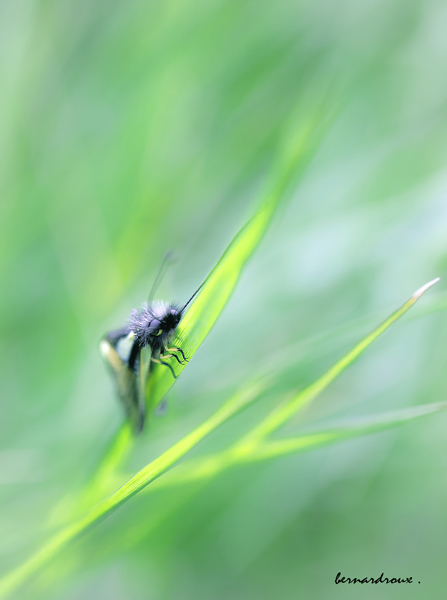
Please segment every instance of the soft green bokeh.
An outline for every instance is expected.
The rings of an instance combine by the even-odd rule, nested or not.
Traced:
[[[192,452],[195,458],[225,448],[294,387],[307,385],[421,285],[446,270],[447,37],[447,11],[443,2],[355,0],[303,2],[87,2],[6,0],[0,4],[1,92],[0,315],[1,322],[0,563],[2,573],[17,565],[67,521],[63,507],[49,518],[61,498],[79,493],[121,421],[122,414],[96,347],[102,333],[122,324],[130,310],[144,300],[165,249],[174,248],[180,257],[159,290],[163,298],[185,301],[212,268],[241,225],[254,213],[291,115],[304,120],[324,101],[332,124],[317,153],[248,266],[220,320],[170,393],[168,415],[155,419],[130,456],[128,470],[131,475],[208,417],[245,381],[282,361],[290,365],[275,392],[225,426]],[[62,555],[16,597],[23,599],[193,600],[331,598],[436,598],[443,595],[446,537],[446,416],[440,413],[412,425],[303,454],[227,470],[218,478],[136,497]],[[289,435],[344,417],[446,400],[447,329],[443,280],[286,430]],[[379,588],[334,586],[336,572],[354,576],[412,576],[421,584]]]

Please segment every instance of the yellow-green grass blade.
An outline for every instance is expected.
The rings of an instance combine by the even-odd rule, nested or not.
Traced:
[[[257,452],[253,453],[253,460],[261,460],[312,449],[314,447],[341,441],[356,436],[379,432],[434,413],[447,409],[447,402],[439,402],[425,405],[416,406],[377,415],[353,419],[344,426],[335,429],[288,439],[269,441],[262,443]]]
[[[139,472],[113,494],[98,504],[85,516],[63,530],[55,536],[35,555],[0,581],[0,597],[3,597],[25,581],[48,562],[66,545],[105,517],[173,466],[205,437],[218,427],[257,399],[265,387],[262,382],[255,382],[238,393],[203,423]],[[428,288],[439,280],[435,279],[417,290],[405,304],[358,344],[313,384],[266,418],[261,424],[221,456],[212,458],[211,462],[205,463],[200,467],[200,472],[210,474],[215,470],[224,469],[227,462],[245,462],[246,460],[263,459],[293,452],[312,446],[332,442],[352,435],[356,428],[346,427],[336,432],[326,432],[288,440],[266,441],[264,437],[285,423],[301,407],[322,391],[382,333],[414,304]],[[363,426],[362,432],[377,430],[378,427],[387,427],[399,420],[396,416],[374,421],[374,417]],[[415,408],[419,416],[445,407],[441,404]],[[411,412],[404,417],[400,416],[400,421],[408,420],[412,416]]]
[[[209,332],[231,296],[243,268],[259,244],[273,218],[275,211],[295,178],[310,159],[329,123],[329,118],[324,114],[325,106],[324,100],[321,106],[312,113],[299,129],[296,125],[297,117],[295,111],[287,124],[292,134],[288,134],[272,172],[265,197],[258,212],[246,223],[231,242],[216,265],[207,278],[199,294],[192,302],[177,330],[177,335],[172,345],[177,345],[182,348],[188,359],[192,357]],[[156,366],[148,380],[146,392],[147,404],[147,420],[150,420],[150,413],[162,400],[174,382],[171,372],[167,368]],[[99,471],[109,477],[125,458],[131,446],[132,438],[129,434],[129,428],[125,422],[99,466]],[[90,484],[86,496],[96,501],[95,492],[105,487],[107,482],[100,479]],[[171,358],[171,365],[178,376],[184,368]]]
[[[54,536],[44,547],[28,560],[0,581],[0,598],[3,598],[23,583],[55,557],[65,546],[101,520],[169,469],[205,437],[230,418],[245,408],[257,398],[262,390],[262,386],[255,382],[236,394],[217,411],[199,426],[150,463],[110,496],[96,505],[90,512]]]
[[[178,486],[185,486],[199,484],[199,489],[225,470],[267,460],[271,460],[303,452],[311,451],[322,446],[340,442],[362,436],[382,432],[418,420],[423,417],[447,410],[447,401],[415,406],[378,414],[348,419],[333,425],[329,425],[327,429],[285,439],[270,441],[260,441],[258,445],[251,446],[236,444],[224,451],[211,455],[188,460],[177,466],[144,490],[143,493],[151,493]],[[147,536],[148,530],[153,525],[149,523],[135,530],[132,537],[133,543],[137,543],[143,536]],[[172,506],[164,514],[164,518],[168,518]],[[193,487],[190,491],[194,494],[197,488]],[[184,491],[178,498],[184,498]],[[190,500],[191,494],[185,496]]]
[[[259,244],[272,220],[278,206],[285,196],[294,178],[309,158],[319,136],[322,121],[320,111],[314,115],[294,138],[286,144],[288,148],[278,160],[265,195],[265,199],[257,213],[245,224],[231,242],[216,265],[207,278],[202,289],[187,311],[177,330],[177,336],[172,345],[181,347],[189,360],[197,350],[209,332],[228,301],[235,287],[243,268]],[[149,410],[159,404],[166,393],[175,381],[168,369],[156,367],[148,381],[147,392]],[[171,363],[177,375],[185,368],[171,359]]]
[[[365,337],[318,379],[309,386],[294,396],[287,402],[272,413],[252,430],[248,435],[246,440],[249,445],[256,440],[262,439],[276,430],[288,421],[299,410],[311,401],[324,390],[382,334],[397,320],[405,314],[429,288],[440,279],[436,278],[418,289],[405,303],[369,334]]]
[[[447,409],[447,401],[399,409],[379,414],[349,419],[335,427],[322,430],[299,436],[271,441],[260,441],[251,445],[238,443],[225,451],[212,455],[187,461],[177,467],[159,481],[150,489],[154,491],[162,488],[190,483],[191,482],[210,479],[224,470],[239,464],[256,462],[311,450],[320,446],[343,441],[347,439],[384,431]]]
[[[274,431],[286,422],[301,408],[311,401],[320,393],[355,360],[383,333],[398,319],[405,314],[426,291],[440,279],[436,278],[418,289],[403,306],[393,313],[382,323],[355,346],[318,379],[309,386],[295,395],[286,403],[278,408],[246,435],[243,442],[247,449],[258,445],[258,441]],[[110,478],[113,474],[112,470],[105,465],[103,469]],[[98,488],[100,480],[95,487],[99,489],[105,489],[102,485]],[[113,451],[111,456],[116,457],[117,452]],[[116,461],[115,457],[114,466]]]
[[[182,348],[188,359],[192,357],[209,332],[231,296],[243,268],[259,244],[273,218],[275,211],[285,196],[294,179],[303,168],[312,155],[328,124],[328,119],[324,119],[324,101],[322,106],[315,110],[300,129],[296,127],[296,113],[291,116],[288,126],[293,133],[289,134],[271,175],[264,201],[258,211],[242,228],[231,242],[216,265],[207,278],[198,296],[194,299],[179,326],[173,344]],[[167,368],[155,366],[148,380],[146,392],[147,404],[147,420],[150,420],[150,413],[162,400],[174,382],[171,372]],[[132,441],[127,424],[123,424],[122,429],[101,462],[99,470],[108,476],[113,472],[109,462],[113,463],[113,468],[118,467],[127,454]],[[88,487],[93,491],[103,489],[107,482],[99,480]],[[184,368],[171,358],[171,365],[178,376]],[[95,501],[95,495],[88,492],[88,496]],[[126,438],[127,443],[123,444],[122,438]]]
[[[383,333],[398,319],[405,314],[426,291],[440,279],[436,278],[420,288],[397,310],[346,354],[318,379],[309,386],[295,395],[286,403],[272,413],[245,436],[244,443],[247,447],[258,446],[256,441],[263,438],[278,428],[293,416],[298,410],[311,401],[321,392],[355,360]],[[113,469],[107,468],[107,464],[102,467],[110,479],[113,474]],[[93,487],[97,489],[104,489],[100,478]],[[113,447],[113,453],[115,467],[117,453]],[[129,435],[126,440],[130,441]],[[269,379],[265,377],[265,382]],[[123,437],[119,436],[119,440]]]

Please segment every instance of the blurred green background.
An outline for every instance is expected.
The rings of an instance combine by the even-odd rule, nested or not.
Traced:
[[[58,0],[4,0],[0,5],[1,88],[0,109],[1,178],[0,231],[0,397],[0,563],[2,573],[17,565],[64,523],[64,513],[48,518],[60,499],[79,491],[122,420],[122,413],[96,346],[102,334],[123,324],[130,310],[145,299],[165,249],[174,248],[179,258],[159,288],[162,298],[185,301],[212,268],[233,236],[256,208],[259,195],[280,145],[291,111],[300,126],[324,99],[329,127],[287,205],[281,209],[219,321],[170,394],[167,416],[154,419],[148,432],[138,440],[127,469],[131,475],[210,414],[242,383],[283,356],[295,364],[283,374],[279,393],[225,426],[192,453],[197,456],[225,447],[261,413],[279,401],[283,390],[308,384],[423,283],[447,271],[447,78],[447,6],[441,1],[386,0],[244,1],[97,2]],[[441,414],[406,427],[267,463],[235,468],[208,482],[138,495],[59,557],[37,580],[18,592],[17,598],[142,600],[346,598],[444,598],[447,529],[446,440],[447,417]],[[398,323],[287,429],[294,433],[343,417],[445,400],[447,336],[443,279],[402,322]],[[335,586],[337,572],[350,576],[412,577],[421,583],[410,586]]]

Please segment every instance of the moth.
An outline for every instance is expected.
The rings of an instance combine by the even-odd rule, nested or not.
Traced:
[[[176,378],[174,370],[166,359],[172,358],[182,365],[189,361],[179,347],[169,347],[175,336],[176,330],[187,307],[203,286],[203,283],[182,307],[172,302],[156,301],[149,301],[143,304],[141,308],[132,310],[128,319],[128,323],[124,327],[107,333],[100,342],[100,351],[109,368],[115,383],[119,397],[125,409],[128,418],[135,433],[140,433],[144,427],[146,412],[146,390],[147,382],[155,364],[159,364],[169,368],[174,378]],[[164,260],[151,290],[150,297],[163,267]]]

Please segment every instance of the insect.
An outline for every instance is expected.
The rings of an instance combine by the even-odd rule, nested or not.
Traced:
[[[169,368],[174,378],[176,376],[171,364],[165,360],[173,357],[181,366],[189,361],[179,347],[169,347],[186,308],[204,285],[203,283],[182,307],[172,303],[150,300],[168,257],[166,254],[149,295],[149,301],[131,312],[126,326],[106,334],[100,343],[100,352],[109,367],[116,385],[119,397],[125,408],[127,416],[135,433],[140,433],[144,427],[146,411],[146,384],[155,364],[159,364]]]

